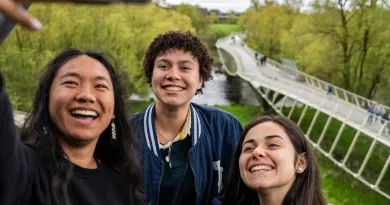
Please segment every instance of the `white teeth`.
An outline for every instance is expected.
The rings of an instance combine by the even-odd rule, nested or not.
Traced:
[[[96,112],[87,110],[74,110],[70,113],[73,114],[75,114],[88,116],[97,117],[98,115]]]
[[[271,166],[265,165],[258,165],[260,166],[256,166],[252,167],[250,171],[253,173],[253,172],[258,171],[271,171],[273,168]]]
[[[183,90],[183,88],[174,86],[168,86],[170,87],[165,87],[166,90],[171,91],[179,91]]]

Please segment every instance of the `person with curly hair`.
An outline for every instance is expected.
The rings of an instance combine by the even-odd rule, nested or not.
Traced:
[[[150,45],[146,52],[143,65],[146,80],[152,89],[156,97],[156,101],[142,111],[130,117],[130,124],[134,126],[141,145],[140,146],[141,163],[143,168],[145,192],[153,204],[219,204],[219,197],[229,174],[231,161],[242,127],[238,120],[232,115],[220,109],[198,105],[189,101],[197,94],[201,94],[206,82],[211,79],[212,61],[208,50],[199,38],[190,32],[176,31],[170,31],[156,37]]]

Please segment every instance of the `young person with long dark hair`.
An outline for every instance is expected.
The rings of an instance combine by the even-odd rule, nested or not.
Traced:
[[[144,170],[144,181],[145,191],[153,204],[170,205],[195,204],[199,205],[210,204],[219,204],[218,197],[222,193],[230,171],[231,161],[242,127],[237,119],[232,115],[219,109],[191,103],[192,98],[197,94],[201,94],[206,81],[211,80],[212,60],[206,47],[199,38],[190,32],[176,31],[170,31],[156,37],[147,49],[144,60],[144,71],[146,78],[156,97],[156,101],[142,111],[130,117],[130,124],[135,126],[140,142],[141,163]]]
[[[31,112],[21,132],[21,136],[24,143],[20,140],[13,120],[12,107],[1,82],[0,91],[0,191],[0,204],[5,205],[25,204],[56,205],[85,205],[144,204],[144,198],[141,189],[140,167],[138,158],[136,138],[132,133],[127,122],[121,91],[119,79],[110,60],[100,53],[75,50],[66,50],[58,55],[49,63],[40,80]]]
[[[309,143],[300,129],[293,121],[281,116],[263,116],[247,125],[242,133],[235,152],[231,175],[223,201],[223,205],[326,205],[321,191],[319,179],[319,172],[316,160]]]

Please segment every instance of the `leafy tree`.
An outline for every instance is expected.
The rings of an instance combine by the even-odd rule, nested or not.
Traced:
[[[148,92],[148,87],[143,77],[142,66],[143,56],[148,45],[158,34],[171,30],[189,30],[194,31],[189,18],[173,10],[162,9],[153,4],[145,6],[122,6],[118,5],[108,6],[91,6],[47,4],[34,4],[29,11],[44,23],[42,31],[35,33],[29,32],[17,26],[0,48],[0,66],[7,79],[7,90],[16,109],[28,110],[31,105],[31,101],[37,85],[37,79],[47,62],[63,49],[70,48],[77,48],[85,50],[95,50],[109,52],[117,59],[119,66],[118,72],[125,75],[127,84],[125,85],[127,98],[133,92]]]

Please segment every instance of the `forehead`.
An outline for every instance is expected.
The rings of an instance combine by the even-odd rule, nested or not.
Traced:
[[[156,57],[155,61],[157,61],[163,59],[175,61],[187,60],[195,62],[198,62],[197,58],[189,51],[185,51],[182,49],[167,49],[166,51],[162,52]]]
[[[261,140],[259,141],[266,140],[267,135],[268,136],[275,136],[275,135],[279,136],[285,141],[290,141],[290,139],[286,133],[283,127],[276,123],[269,121],[268,122],[264,122],[257,125],[251,128],[247,133],[244,139],[244,143],[246,140],[253,139],[256,141]]]
[[[92,77],[101,76],[105,77],[111,81],[109,73],[107,69],[102,63],[97,60],[86,55],[82,55],[76,57],[69,60],[63,65],[60,68],[58,72],[56,77],[58,77],[70,72],[74,72],[78,74],[83,77]]]

